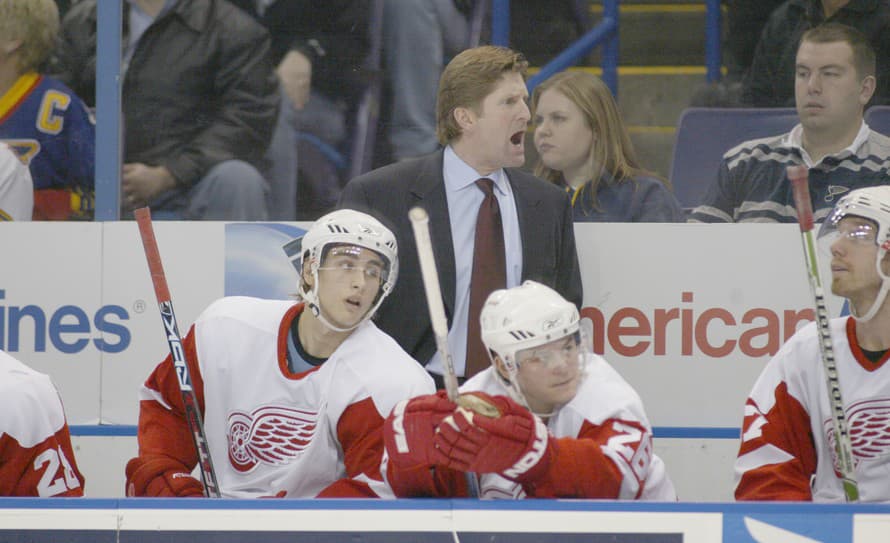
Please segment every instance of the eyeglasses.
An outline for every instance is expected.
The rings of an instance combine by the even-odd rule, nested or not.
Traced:
[[[319,267],[318,270],[331,272],[343,276],[351,276],[357,272],[361,272],[366,280],[373,282],[380,283],[385,280],[385,271],[377,265],[367,266],[357,266],[354,262],[348,261],[342,261],[330,266]]]
[[[573,336],[568,338],[561,344],[550,344],[543,346],[524,350],[517,353],[517,362],[521,365],[526,365],[541,366],[545,368],[549,368],[555,364],[565,362],[578,362],[579,340]]]

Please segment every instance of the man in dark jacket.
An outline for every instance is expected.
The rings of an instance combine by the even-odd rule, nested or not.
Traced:
[[[742,101],[744,105],[759,107],[794,107],[794,86],[795,60],[800,39],[806,30],[827,22],[840,23],[854,28],[863,33],[876,53],[877,63],[877,90],[871,104],[890,104],[890,3],[885,0],[788,0],[772,12],[756,47],[752,63],[743,85]]]
[[[125,144],[122,177],[122,205],[127,209],[149,205],[160,217],[217,220],[264,220],[267,216],[266,183],[254,164],[265,154],[275,123],[281,97],[271,58],[269,33],[249,17],[223,0],[134,0],[124,5],[123,72],[122,102]],[[60,76],[89,102],[93,100],[95,80],[96,26],[96,0],[84,0],[72,6],[63,23],[63,43],[59,51]]]

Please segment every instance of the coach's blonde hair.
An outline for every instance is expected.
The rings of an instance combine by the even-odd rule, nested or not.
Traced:
[[[519,73],[524,79],[528,63],[522,54],[505,47],[491,46],[482,46],[463,51],[451,60],[442,73],[437,94],[437,136],[440,143],[444,145],[451,143],[460,137],[461,129],[454,117],[454,110],[459,107],[468,108],[481,115],[480,106],[485,97],[490,94],[496,85],[506,73]]]

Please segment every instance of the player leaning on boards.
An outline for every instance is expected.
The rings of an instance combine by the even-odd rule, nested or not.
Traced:
[[[441,393],[399,402],[384,426],[387,457],[384,475],[397,496],[464,496],[468,493],[462,471],[480,474],[480,496],[486,498],[514,498],[537,497],[677,500],[663,462],[653,451],[652,432],[639,396],[604,359],[587,351],[581,338],[578,309],[549,287],[528,280],[518,287],[494,291],[487,299],[481,313],[482,338],[492,359],[492,365],[462,385],[462,394],[472,394],[494,405],[501,414],[491,418],[456,407]]]
[[[890,381],[890,304],[887,300],[890,278],[890,186],[857,189],[841,199],[823,224],[819,234],[819,245],[831,252],[832,293],[848,299],[852,316],[830,319],[838,377],[851,441],[860,501],[890,501]],[[811,323],[796,333],[768,364],[754,386],[746,403],[741,445],[735,468],[735,497],[740,500],[802,500],[843,502],[846,498],[838,475],[832,417],[816,324]]]
[[[395,236],[374,218],[352,210],[338,210],[319,219],[302,238],[300,292],[303,302],[228,296],[212,303],[198,318],[183,341],[221,493],[225,497],[360,497],[391,496],[379,473],[383,448],[381,426],[397,401],[435,390],[431,377],[370,319],[397,279],[398,264]],[[138,432],[139,455],[126,465],[128,496],[203,496],[202,483],[189,474],[197,462],[170,356],[155,369],[142,388]]]
[[[0,496],[70,497],[83,495],[84,478],[78,470],[70,438],[69,430],[60,397],[49,377],[28,367],[0,349]]]

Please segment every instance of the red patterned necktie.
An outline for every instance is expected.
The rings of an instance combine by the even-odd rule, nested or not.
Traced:
[[[485,195],[478,212],[475,234],[473,265],[470,288],[470,302],[468,316],[466,367],[464,377],[469,378],[488,367],[490,363],[487,353],[480,336],[480,313],[486,299],[492,291],[506,287],[506,265],[502,221],[497,199],[493,192],[493,180],[486,178],[476,180],[476,184]]]

